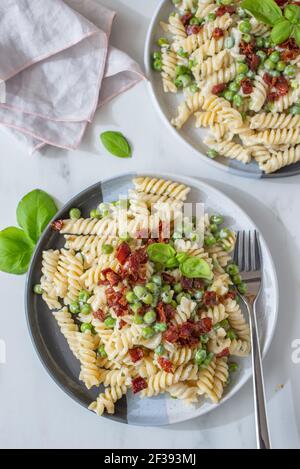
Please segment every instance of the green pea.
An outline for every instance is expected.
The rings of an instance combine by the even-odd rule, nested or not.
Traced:
[[[183,74],[178,76],[174,83],[178,88],[182,87],[184,88],[190,85],[192,81],[192,79],[190,75],[188,74]]]
[[[195,94],[195,93],[199,91],[198,85],[196,84],[192,84],[189,89],[191,93]]]
[[[195,355],[195,362],[198,366],[202,365],[207,356],[207,353],[205,349],[198,349]]]
[[[106,358],[107,356],[107,354],[105,350],[105,346],[103,344],[99,346],[98,349],[98,353],[101,357],[102,358]]]
[[[252,39],[251,35],[249,34],[243,34],[242,36],[242,40],[247,43],[250,43]]]
[[[88,291],[84,290],[83,290],[79,292],[78,298],[80,302],[86,303],[90,297],[90,293]]]
[[[261,60],[263,63],[266,59],[267,55],[263,50],[258,50],[256,53],[256,54]]]
[[[254,79],[256,75],[256,73],[250,70],[247,72],[247,77],[251,79]]]
[[[228,265],[226,269],[226,272],[231,276],[237,275],[239,273],[239,269],[237,265],[232,263],[233,264]]]
[[[249,70],[248,65],[244,63],[240,63],[237,67],[237,73],[240,74],[247,73]]]
[[[75,220],[80,218],[81,216],[81,211],[77,208],[72,208],[69,213],[70,218]]]
[[[96,218],[100,219],[101,217],[101,216],[98,210],[96,209],[92,209],[94,210],[91,210],[90,214],[90,218]]]
[[[284,71],[286,67],[286,63],[283,61],[279,61],[276,66],[276,68],[279,72],[283,72]]]
[[[227,239],[231,234],[230,230],[227,228],[222,228],[219,233],[219,238],[222,239]]]
[[[221,321],[220,320],[219,325],[220,327],[226,330],[228,330],[229,326],[229,323],[227,319],[225,319]]]
[[[210,225],[210,229],[211,233],[216,234],[218,232],[219,228],[216,223],[211,223]]]
[[[235,285],[240,285],[242,283],[242,279],[240,275],[239,274],[235,274],[237,275],[232,276],[232,280]]]
[[[102,245],[101,251],[103,254],[107,254],[107,255],[112,253],[114,250],[113,246],[109,244],[106,244]]]
[[[179,293],[176,297],[176,301],[179,305],[180,304],[183,297],[190,299],[191,299],[191,295],[190,294],[185,292],[183,292]]]
[[[146,288],[140,285],[138,285],[134,287],[133,291],[136,296],[140,299],[147,293]]]
[[[34,293],[38,295],[42,295],[43,291],[43,290],[40,284],[35,284],[37,285],[34,285],[33,289]]]
[[[187,58],[189,55],[190,54],[181,47],[180,48],[177,52],[177,55],[183,58]]]
[[[241,96],[237,94],[236,94],[233,99],[233,103],[238,107],[241,107],[244,101],[242,97],[243,96]]]
[[[264,67],[268,70],[274,70],[276,66],[270,59],[266,59],[264,63]]]
[[[204,237],[204,244],[207,246],[211,246],[215,245],[217,241],[216,242],[216,238],[212,235],[209,235]]]
[[[134,303],[137,299],[136,295],[131,291],[130,291],[126,293],[126,299],[128,303]]]
[[[222,215],[218,214],[215,214],[210,217],[210,223],[213,223],[217,225],[220,225],[224,223],[224,217]]]
[[[132,318],[133,323],[139,325],[143,324],[144,322],[143,316],[140,316],[142,315],[136,313]]]
[[[269,58],[272,62],[277,63],[280,61],[280,53],[277,51],[273,51],[275,52],[272,52],[270,56],[269,57]]]
[[[296,104],[294,105],[289,109],[289,113],[295,115],[300,115],[300,104]]]
[[[72,302],[69,307],[70,312],[73,314],[78,314],[80,311],[80,304],[77,302]]]
[[[87,331],[92,331],[93,327],[92,324],[88,323],[82,323],[80,329],[82,333],[86,332]]]
[[[167,326],[166,323],[160,322],[159,323],[155,323],[154,328],[155,332],[164,332],[167,330]]]
[[[235,94],[233,91],[227,90],[224,93],[224,98],[230,102],[232,101]]]
[[[148,290],[152,293],[153,293],[157,294],[159,290],[158,286],[153,282],[148,282],[145,286],[147,290]]]
[[[244,18],[246,16],[246,12],[243,8],[239,7],[238,6],[237,12],[238,16],[242,18]]]
[[[175,292],[176,293],[180,293],[183,289],[181,283],[176,283],[173,287],[173,288]]]
[[[210,21],[214,21],[216,19],[216,15],[213,13],[209,13],[207,16],[207,20]]]
[[[151,281],[156,284],[156,285],[161,286],[162,282],[162,279],[160,275],[154,275],[151,277]]]
[[[272,77],[278,77],[280,76],[280,72],[276,70],[273,70],[269,72]]]
[[[204,292],[202,291],[198,291],[194,293],[194,298],[198,301],[202,300]]]
[[[156,354],[160,356],[164,354],[165,352],[165,348],[161,343],[157,348],[156,346],[155,353]]]
[[[217,151],[213,149],[209,149],[207,152],[207,156],[213,159],[217,157],[218,156],[218,152]]]
[[[194,17],[190,19],[189,24],[192,25],[199,25],[199,20],[195,17]]]
[[[153,59],[156,60],[160,60],[162,59],[162,55],[161,52],[154,52],[153,55]]]
[[[163,302],[163,303],[168,304],[170,304],[172,300],[172,295],[170,293],[166,292],[162,292],[161,298]]]
[[[244,79],[246,76],[246,74],[238,74],[236,78],[236,83],[240,84]]]
[[[108,317],[104,320],[104,324],[106,328],[114,328],[114,327],[116,323],[116,319],[114,319],[114,318],[110,316]]]
[[[142,335],[144,339],[148,339],[152,337],[155,333],[154,329],[152,327],[148,326],[143,328],[142,329]]]
[[[170,304],[172,307],[176,309],[177,308],[177,304],[175,300],[173,298]]]
[[[207,344],[209,340],[209,336],[206,334],[204,334],[200,336],[200,340],[202,344]]]
[[[202,365],[203,368],[204,366],[204,368],[209,366],[209,365],[213,359],[214,357],[214,355],[211,351],[207,356]]]
[[[247,286],[243,281],[242,283],[238,285],[238,289],[240,293],[241,294],[243,295],[247,293]]]
[[[132,311],[136,314],[139,312],[142,307],[142,303],[138,302],[135,303],[130,306]]]
[[[141,301],[147,305],[151,305],[151,304],[153,300],[153,295],[150,293],[146,293],[141,299]]]
[[[234,47],[235,43],[235,41],[233,37],[229,37],[225,39],[225,48],[230,49]]]
[[[86,303],[82,305],[80,309],[81,314],[86,315],[90,314],[90,313],[92,309],[90,305],[91,304]]]
[[[229,88],[229,90],[235,93],[239,91],[240,87],[241,86],[237,83],[235,82],[231,82],[233,83],[230,83]]]
[[[154,308],[157,306],[159,299],[159,297],[158,296],[154,296],[153,299],[152,304],[151,302],[151,307]]]
[[[166,46],[164,45],[169,45],[169,41],[166,38],[162,37],[160,38],[159,38],[157,42],[159,47]]]
[[[230,373],[235,372],[237,371],[239,366],[238,365],[236,362],[231,362],[230,364],[229,362],[228,369]]]
[[[99,204],[98,209],[101,215],[106,216],[107,212],[109,212],[110,206],[108,203],[103,202]]]
[[[230,329],[230,330],[227,331],[226,337],[230,339],[231,340],[233,340],[237,338],[237,336],[234,331]]]
[[[160,60],[156,60],[154,61],[153,62],[153,69],[156,71],[160,71],[158,72],[162,71],[162,61]]]
[[[264,47],[264,42],[263,38],[259,37],[257,38],[256,39],[256,45],[259,49],[260,48]]]
[[[171,290],[171,286],[167,284],[164,284],[162,287],[162,292],[169,292]]]
[[[295,76],[296,71],[296,67],[292,65],[288,65],[285,69],[283,73],[289,77],[291,77]]]
[[[175,70],[176,76],[179,76],[186,73],[189,73],[189,69],[185,66],[183,65],[180,65],[176,66]]]
[[[144,322],[147,324],[151,324],[155,322],[156,320],[156,314],[154,310],[150,310],[146,312],[144,316]]]

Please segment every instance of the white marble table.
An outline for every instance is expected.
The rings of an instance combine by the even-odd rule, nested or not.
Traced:
[[[280,305],[278,326],[271,348],[264,362],[267,398],[272,439],[274,448],[300,448],[300,421],[300,364],[292,361],[292,342],[300,338],[300,317],[299,313],[300,295],[300,212],[299,207],[300,177],[270,181],[243,179],[214,169],[186,149],[184,145],[174,141],[153,108],[146,84],[142,83],[107,105],[97,115],[94,123],[89,129],[79,150],[72,152],[50,150],[44,155],[29,156],[25,148],[1,131],[0,185],[1,223],[0,228],[15,224],[15,208],[21,197],[34,188],[42,188],[56,197],[62,204],[82,189],[97,181],[129,170],[168,171],[204,178],[239,203],[255,221],[268,241],[276,264],[280,289]],[[61,391],[46,373],[33,350],[25,321],[23,297],[25,278],[0,274],[1,302],[0,339],[5,340],[7,351],[6,364],[0,364],[0,447],[73,448],[255,448],[255,442],[252,391],[250,383],[234,398],[210,414],[195,420],[167,428],[144,428],[124,426],[104,419],[98,419],[74,402]],[[102,2],[120,12],[113,29],[113,44],[124,49],[142,63],[144,39],[149,21],[159,0],[106,0]],[[132,160],[115,158],[105,153],[99,142],[100,131],[113,128],[122,130],[134,145],[134,154]]]

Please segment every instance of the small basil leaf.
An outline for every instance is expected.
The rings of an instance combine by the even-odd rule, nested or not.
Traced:
[[[168,259],[168,260],[165,265],[167,268],[172,269],[173,269],[179,266],[179,263],[176,257],[175,257]]]
[[[132,153],[131,148],[127,140],[120,132],[112,131],[106,131],[100,135],[101,140],[103,144],[107,151],[116,156],[122,158],[126,158],[131,157]]]
[[[292,36],[293,36],[298,46],[300,47],[300,25],[296,25],[293,30]]]
[[[277,45],[282,43],[289,38],[290,35],[292,31],[292,26],[289,22],[289,21],[284,19],[276,24],[273,28],[271,34],[271,39],[273,43]]]
[[[280,8],[274,0],[245,0],[241,3],[241,7],[246,10],[251,14],[258,20],[264,23],[269,25],[273,25],[277,23],[283,17],[282,12]]]
[[[13,227],[9,227],[0,232],[0,270],[8,273],[20,275],[26,272],[34,249],[34,245],[30,239],[26,235],[24,231],[19,228]]]
[[[151,261],[161,264],[165,264],[169,261],[175,257],[176,253],[175,249],[171,246],[167,244],[161,243],[155,243],[150,245],[147,249],[147,253]]]
[[[297,24],[300,18],[300,7],[297,5],[292,5],[285,6],[284,13],[285,18],[293,24]]]
[[[17,209],[17,219],[18,223],[32,241],[36,243],[44,230],[57,211],[57,206],[51,197],[44,191],[37,189],[22,197],[24,198],[19,203]]]
[[[189,278],[203,278],[208,280],[212,280],[213,274],[207,262],[202,259],[195,257],[188,257],[180,266],[181,273],[186,277]]]

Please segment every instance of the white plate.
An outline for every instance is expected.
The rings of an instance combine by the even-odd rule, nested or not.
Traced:
[[[175,8],[170,0],[162,0],[157,9],[150,24],[146,39],[144,60],[147,77],[149,78],[149,87],[153,101],[161,117],[174,136],[184,142],[190,150],[194,150],[195,156],[216,167],[244,177],[263,178],[273,178],[290,176],[295,175],[300,173],[300,162],[283,168],[275,173],[270,174],[266,174],[262,172],[254,161],[247,165],[235,160],[230,160],[229,158],[219,157],[212,159],[206,156],[208,147],[203,143],[202,139],[207,134],[207,130],[203,129],[195,129],[194,124],[195,119],[191,117],[181,130],[177,130],[172,126],[170,122],[173,117],[177,115],[177,107],[184,99],[182,91],[176,94],[170,93],[164,93],[160,73],[152,69],[152,53],[158,50],[157,41],[160,37],[164,36],[164,32],[160,26],[160,21],[167,21],[170,14]]]

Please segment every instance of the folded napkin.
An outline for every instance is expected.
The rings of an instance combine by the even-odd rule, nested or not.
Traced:
[[[104,103],[123,91],[127,90],[143,78],[142,70],[129,56],[109,45],[109,39],[115,12],[104,7],[96,0],[7,0],[0,3],[0,123],[26,142],[32,151],[40,149],[47,144],[67,149],[74,149],[80,144],[88,123],[92,122],[96,109]]]

